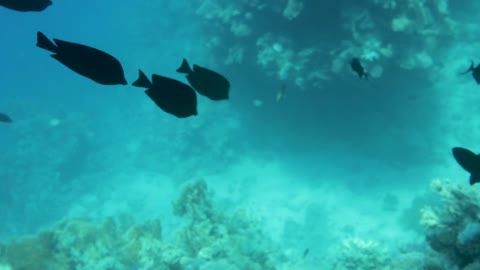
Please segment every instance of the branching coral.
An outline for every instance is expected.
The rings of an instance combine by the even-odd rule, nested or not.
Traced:
[[[390,262],[386,253],[383,249],[381,249],[378,243],[373,241],[365,241],[361,239],[355,238],[344,240],[342,254],[339,260],[341,265],[346,269],[351,270],[385,270],[390,269]]]
[[[344,29],[350,32],[351,38],[348,42],[347,53],[341,50],[336,49],[333,68],[334,72],[339,70],[339,61],[346,61],[341,57],[346,55],[358,57],[365,61],[376,62],[392,57],[395,48],[396,58],[402,68],[407,69],[428,68],[435,64],[432,57],[438,48],[437,44],[442,37],[454,37],[456,23],[450,18],[448,10],[448,0],[416,0],[398,1],[392,0],[388,1],[370,0],[373,5],[390,10],[381,16],[372,16],[373,12],[361,8],[345,10],[344,15],[345,20]],[[411,45],[406,49],[396,45],[408,41]],[[415,40],[414,44],[410,40]]]
[[[293,80],[299,88],[304,88],[307,84],[320,85],[326,78],[326,76],[319,68],[310,70],[309,68],[314,62],[318,54],[318,50],[312,47],[304,48],[296,51],[292,46],[292,42],[286,38],[276,37],[272,33],[267,33],[258,39],[256,43],[258,49],[257,58],[257,63],[266,70],[268,74],[276,77],[281,80]]]
[[[217,27],[229,29],[231,33],[238,37],[241,37],[250,35],[252,31],[247,21],[251,18],[251,13],[245,12],[245,7],[242,5],[232,3],[228,4],[225,2],[214,0],[207,0],[205,1],[201,1],[199,6],[196,11],[198,15],[208,20],[216,22]]]
[[[191,219],[192,222],[197,222],[201,221],[214,219],[214,213],[211,200],[211,195],[206,184],[205,180],[200,180],[196,181],[187,183],[182,187],[180,195],[176,202],[174,204],[174,213],[179,216],[185,216]]]
[[[198,180],[186,184],[182,189],[180,197],[174,205],[175,213],[179,215],[189,217],[190,221],[186,227],[179,231],[177,238],[177,245],[187,252],[190,264],[196,264],[199,260],[211,263],[214,262],[222,261],[231,265],[232,269],[273,269],[272,260],[274,259],[268,249],[270,247],[266,237],[260,234],[258,228],[244,215],[236,215],[229,217],[223,215],[212,204],[211,194],[208,190],[206,183],[202,180]]]

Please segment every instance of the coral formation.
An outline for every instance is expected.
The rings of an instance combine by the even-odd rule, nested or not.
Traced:
[[[228,29],[235,37],[242,37],[249,36],[252,32],[249,21],[252,17],[252,13],[247,11],[246,10],[252,7],[256,8],[260,8],[257,3],[250,3],[250,5],[233,3],[228,3],[215,0],[207,0],[205,1],[200,1],[198,8],[196,10],[196,14],[210,21],[213,21],[218,27]]]
[[[178,199],[174,204],[174,213],[188,219],[186,225],[180,228],[174,241],[167,241],[162,238],[162,228],[159,220],[153,219],[139,223],[126,216],[113,217],[101,222],[92,219],[72,218],[64,220],[37,235],[13,240],[0,247],[0,262],[4,262],[4,269],[10,267],[16,270],[70,270],[111,270],[127,270],[134,269],[138,270],[207,269],[274,269],[280,255],[268,238],[262,234],[257,225],[241,210],[227,217],[214,206],[211,193],[203,179],[184,185]]]
[[[253,231],[255,227],[252,223],[248,222],[244,212],[240,211],[230,217],[225,216],[213,207],[211,200],[211,194],[208,190],[206,183],[202,180],[198,180],[193,182],[185,184],[182,190],[179,198],[174,204],[175,214],[189,218],[187,229],[180,231],[177,236],[177,243],[193,259],[205,261],[213,265],[222,264],[230,265],[227,269],[274,269],[273,258],[270,254],[270,247],[268,241],[262,237],[258,237]]]
[[[316,84],[320,85],[322,81],[327,80],[326,76],[321,69],[311,69],[307,68],[314,63],[316,59],[318,51],[312,47],[295,50],[292,46],[292,42],[285,38],[279,37],[275,37],[272,33],[267,33],[260,37],[256,43],[258,49],[257,58],[257,63],[262,67],[269,70],[269,75],[274,76],[280,80],[292,79],[299,88],[304,88],[308,85]]]
[[[479,269],[480,261],[480,191],[466,184],[463,185],[446,181],[434,180],[431,185],[432,190],[441,197],[441,202],[437,204],[437,200],[431,200],[431,206],[423,206],[420,210],[420,223],[423,227],[426,241],[405,247],[399,246],[395,247],[396,251],[385,251],[377,241],[366,241],[356,238],[350,238],[344,241],[341,254],[338,259],[338,264],[344,269],[434,269],[442,270],[459,269]]]
[[[304,6],[304,4],[302,1],[298,0],[288,0],[285,8],[283,11],[283,16],[290,20],[291,20],[297,17],[301,12]]]
[[[325,21],[336,20],[332,17],[341,17],[339,24],[329,24],[329,28],[322,31],[340,33],[327,42],[313,38],[320,34],[315,27],[312,32],[300,27],[299,31],[305,38],[299,37],[296,30],[289,35],[281,29],[297,29],[295,23],[305,11],[305,0],[286,0],[279,3],[262,4],[256,0],[248,0],[231,3],[222,2],[217,0],[200,1],[195,12],[218,30],[208,38],[209,48],[216,51],[226,66],[236,63],[255,62],[247,57],[257,55],[256,63],[266,74],[275,76],[279,79],[293,81],[301,89],[312,87],[319,88],[325,85],[324,79],[347,70],[349,58],[358,57],[373,64],[369,67],[369,72],[372,77],[382,77],[384,67],[393,60],[396,65],[404,69],[426,69],[435,65],[433,56],[441,49],[440,42],[451,40],[459,33],[455,30],[457,24],[450,15],[448,0],[409,0],[403,1],[389,0],[385,1],[369,0],[367,5],[355,5],[337,11],[341,14],[323,14],[318,16],[325,17]],[[252,49],[250,37],[257,39],[257,47]],[[270,33],[282,33],[283,38],[274,36]],[[319,5],[320,10],[325,6]],[[214,45],[210,42],[215,39]],[[311,22],[316,22],[314,17]],[[409,46],[403,46],[407,42]]]
[[[356,50],[363,51],[362,58],[371,61],[379,60],[380,56],[391,57],[393,51],[391,43],[386,46],[388,53],[378,53],[383,47],[382,42],[387,36],[390,41],[397,40],[415,39],[417,42],[410,47],[410,50],[395,46],[398,56],[396,60],[404,69],[425,68],[432,67],[432,55],[437,48],[438,40],[443,37],[454,37],[456,33],[454,30],[456,24],[449,15],[447,0],[434,0],[384,1],[372,0],[373,4],[384,9],[390,10],[390,29],[385,27],[385,18],[380,19],[376,19],[367,11],[360,12],[359,15],[353,15],[352,11],[348,11],[346,16],[351,18],[347,28],[352,34],[352,42],[355,46]],[[375,46],[370,45],[366,45],[367,43],[376,44]]]
[[[371,241],[365,241],[361,239],[357,238],[351,238],[343,241],[343,247],[341,256],[339,260],[341,264],[345,269],[352,270],[385,270],[390,269],[391,262],[388,258],[386,251],[382,250],[377,242]]]
[[[422,209],[422,217],[421,221],[426,233],[426,239],[432,249],[447,260],[453,265],[460,268],[471,267],[478,264],[480,259],[480,193],[476,189],[469,186],[438,180],[434,180],[431,186],[433,191],[440,195],[442,202],[441,206],[437,207],[427,207]]]

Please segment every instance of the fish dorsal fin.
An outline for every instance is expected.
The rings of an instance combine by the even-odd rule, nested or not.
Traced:
[[[186,59],[183,59],[181,66],[176,70],[177,72],[181,73],[190,74],[192,73],[192,69],[190,67]]]
[[[152,84],[156,86],[160,86],[164,84],[165,79],[166,78],[160,75],[154,74],[152,76]]]
[[[43,49],[56,53],[58,49],[56,45],[45,36],[42,32],[38,31],[37,34],[37,41],[36,46]]]
[[[468,73],[472,71],[474,71],[475,67],[474,65],[474,61],[472,60],[471,59],[471,64],[469,68],[465,71],[459,74],[462,75],[463,75]]]
[[[149,88],[153,85],[152,84],[148,79],[146,75],[140,70],[139,71],[139,77],[136,81],[132,83],[133,86],[145,88]]]

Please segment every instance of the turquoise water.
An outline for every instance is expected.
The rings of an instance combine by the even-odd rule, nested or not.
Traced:
[[[458,75],[479,60],[476,13],[480,5],[471,1],[426,0],[422,1],[337,1],[327,4],[312,0],[280,1],[276,4],[247,1],[80,1],[56,1],[43,12],[18,12],[0,7],[0,21],[5,28],[0,33],[0,111],[12,117],[13,123],[0,125],[0,269],[299,269],[423,269],[438,264],[439,269],[477,269],[480,258],[477,248],[479,216],[467,214],[478,206],[478,186],[468,187],[468,176],[451,156],[452,147],[459,146],[478,150],[480,92],[471,75]],[[229,101],[212,101],[198,94],[198,116],[180,119],[163,112],[138,88],[131,86],[103,86],[73,72],[35,46],[37,30],[50,37],[80,43],[106,51],[121,61],[129,85],[138,78],[138,69],[186,82],[184,75],[176,72],[183,59],[222,73],[231,83]],[[347,63],[353,57],[359,57],[371,77],[361,81]],[[449,240],[441,239],[442,227],[455,231]],[[439,178],[443,184],[432,184],[437,192],[430,191],[430,182]],[[284,88],[284,98],[276,99]]]

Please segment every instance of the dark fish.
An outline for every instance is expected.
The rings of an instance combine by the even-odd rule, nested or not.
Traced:
[[[88,78],[89,78],[98,83],[106,85],[115,85],[119,84],[126,85],[127,83],[122,66],[118,60],[112,56],[104,52],[94,48],[79,44],[60,40],[58,39],[53,39],[54,43],[49,40],[43,33],[37,31],[37,46],[55,53],[51,56],[75,72]]]
[[[306,248],[303,253],[303,258],[304,260],[309,253],[309,248]]]
[[[459,147],[454,147],[452,150],[454,157],[460,166],[465,170],[470,173],[470,184],[472,185],[476,183],[480,182],[480,155],[477,155],[471,151],[467,149]]]
[[[195,91],[188,85],[176,80],[158,75],[154,74],[152,76],[152,82],[150,82],[143,72],[139,69],[139,77],[132,85],[137,87],[148,88],[145,92],[156,104],[159,107],[164,111],[173,115],[179,118],[183,118],[198,114],[197,111],[197,99]]]
[[[477,83],[478,84],[480,84],[480,64],[475,67],[474,64],[473,60],[469,69],[462,73],[461,73],[462,75],[471,72],[473,77]]]
[[[0,122],[11,123],[12,121],[12,119],[7,115],[3,113],[0,113]]]
[[[184,59],[181,66],[177,70],[177,72],[187,74],[186,78],[192,87],[199,93],[213,100],[224,100],[228,99],[229,95],[229,91],[230,85],[229,81],[222,75],[214,71],[195,65],[193,65],[193,71],[190,67],[187,61]]]
[[[356,73],[357,73],[360,79],[365,78],[367,79],[368,78],[368,74],[365,70],[360,61],[358,58],[353,58],[352,60],[351,58],[350,65],[351,69]]]
[[[52,2],[49,0],[0,0],[0,6],[3,6],[10,9],[23,12],[34,11],[41,11],[45,10],[48,6],[52,5]]]

